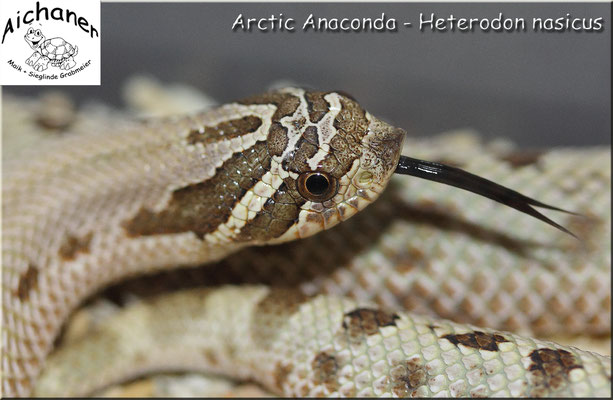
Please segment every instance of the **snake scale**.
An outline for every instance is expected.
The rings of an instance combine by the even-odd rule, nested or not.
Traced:
[[[404,132],[373,117],[349,96],[338,92],[309,92],[290,87],[188,116],[99,126],[98,121],[75,133],[41,139],[15,156],[4,153],[2,244],[2,395],[87,395],[109,384],[157,370],[193,370],[220,373],[240,379],[253,379],[277,394],[332,396],[610,396],[610,357],[522,335],[548,336],[558,332],[610,335],[610,149],[555,149],[541,154],[521,153],[506,145],[488,146],[470,137],[404,138]],[[483,198],[432,182],[392,174],[401,153],[426,159],[444,161],[526,193],[539,200],[583,214],[556,216],[580,241],[537,220]],[[140,274],[206,263],[203,268],[161,273],[126,283],[146,292],[175,279],[182,282],[172,291],[147,295],[108,320],[92,334],[49,354],[64,322],[84,298],[114,282]],[[275,246],[259,246],[300,239]]]

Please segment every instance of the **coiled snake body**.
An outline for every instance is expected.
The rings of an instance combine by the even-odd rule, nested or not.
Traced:
[[[3,183],[3,259],[2,386],[4,395],[72,395],[87,394],[107,384],[158,369],[194,369],[224,373],[239,378],[253,378],[276,393],[288,395],[508,396],[610,395],[610,357],[493,329],[505,329],[533,334],[549,334],[559,329],[608,335],[610,302],[609,273],[610,166],[606,149],[556,150],[527,160],[512,154],[490,155],[481,145],[408,140],[403,153],[459,163],[464,169],[480,171],[489,178],[529,192],[536,198],[592,217],[567,216],[566,226],[583,238],[581,242],[540,222],[470,194],[405,177],[396,177],[383,197],[370,208],[336,227],[381,195],[397,165],[405,133],[367,114],[354,99],[337,92],[311,92],[290,88],[250,98],[193,116],[127,124],[116,130],[100,129],[41,142],[39,147],[5,163]],[[214,263],[200,271],[203,281],[251,285],[187,289],[157,297],[128,308],[91,336],[46,358],[65,318],[86,296],[108,284],[133,275],[182,266]],[[273,247],[247,247],[306,239]],[[488,328],[439,319],[435,315]]]

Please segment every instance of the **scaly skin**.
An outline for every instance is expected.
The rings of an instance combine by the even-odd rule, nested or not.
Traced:
[[[292,290],[272,289],[262,286],[227,286],[216,289],[195,289],[162,296],[126,309],[92,335],[55,354],[37,387],[36,394],[46,396],[87,394],[105,384],[156,370],[195,370],[219,373],[239,379],[253,379],[280,396],[388,396],[411,397],[442,396],[461,397],[610,396],[610,358],[549,342],[408,313],[396,313],[337,297],[322,295],[309,298]]]
[[[275,254],[267,248],[248,249],[200,272],[208,281],[212,277],[224,283],[241,280],[299,285],[307,295],[323,292],[354,297],[361,303],[372,300],[389,309],[406,308],[490,327],[541,334],[555,332],[561,325],[571,330],[608,334],[610,302],[609,276],[610,168],[607,149],[561,150],[542,155],[535,164],[515,168],[500,159],[507,152],[484,148],[471,138],[448,138],[406,142],[404,154],[427,159],[445,159],[545,202],[596,216],[597,221],[553,216],[585,238],[585,246],[535,220],[456,189],[399,176],[384,197],[369,210],[323,234],[297,243],[280,246]],[[387,363],[374,373],[371,367],[342,355],[342,347],[315,346],[304,355],[290,355],[297,349],[286,342],[266,357],[272,362],[258,364],[258,368],[232,376],[258,376],[269,389],[284,394],[332,394],[337,383],[341,394],[381,395],[387,391],[393,394],[465,394],[552,395],[605,395],[610,392],[608,358],[594,358],[574,349],[573,356],[589,367],[566,368],[563,372],[538,377],[529,368],[531,345],[556,350],[562,347],[500,333],[523,346],[509,348],[507,342],[496,352],[481,350],[477,354],[499,353],[498,357],[516,360],[506,367],[523,368],[519,376],[497,369],[485,389],[469,366],[463,363],[470,383],[462,382],[462,372],[446,372],[447,381],[423,385],[398,384],[411,374],[415,382],[423,378],[415,352],[405,354],[403,361],[387,357]],[[175,346],[177,357],[155,351],[156,345],[144,339],[153,349],[146,352],[152,360],[133,360],[117,366],[112,359],[114,348],[101,346],[96,353],[69,348],[51,360],[39,393],[54,394],[53,383],[75,381],[73,394],[85,393],[114,381],[124,379],[140,371],[160,368],[155,360],[165,360],[166,365],[218,371],[209,359],[181,357],[193,353],[195,348]],[[445,349],[445,334],[473,332],[475,327],[454,325],[455,332],[445,322],[399,313],[400,320],[394,320],[402,336],[428,324],[446,327],[432,332],[433,340]],[[295,363],[299,370],[316,368],[318,374],[353,362],[355,372],[335,383],[333,377],[309,379],[299,372],[296,379],[288,366]],[[259,301],[248,294],[265,288],[235,288],[227,298],[243,299],[248,315]],[[69,366],[83,357],[91,358],[94,353],[102,356],[96,369],[79,368],[81,375]],[[160,339],[155,332],[162,330],[170,343],[182,343],[176,332],[144,322],[141,327]],[[122,331],[121,315],[93,338],[107,344],[110,332]],[[341,252],[334,257],[335,266],[321,253],[322,243],[336,243]],[[273,337],[286,330],[287,320],[304,317],[290,313],[274,323]],[[203,296],[188,292],[176,295],[188,304]],[[300,259],[296,268],[287,268],[284,252]],[[153,313],[142,305],[126,312],[126,316]],[[342,335],[342,327],[330,324],[325,337]],[[227,371],[242,363],[225,352],[218,357],[228,357]],[[442,370],[426,362],[426,376],[437,376]],[[313,300],[313,307],[333,319],[334,313]],[[206,320],[219,327],[207,313],[196,316],[193,321]],[[285,375],[288,382],[271,381],[276,368],[277,375]],[[249,329],[253,336],[263,327],[254,322]],[[374,374],[383,380],[377,383],[363,379]],[[333,363],[328,349],[341,351]],[[524,363],[519,362],[505,352],[512,355],[520,351]],[[456,352],[473,349],[458,343]],[[254,357],[271,349],[254,349]],[[474,364],[483,371],[484,362],[482,358]],[[345,313],[355,308],[347,299]],[[275,358],[283,348],[285,359]],[[240,329],[241,321],[227,329]],[[476,264],[482,266],[476,271],[469,266]],[[172,307],[159,306],[160,313]],[[380,334],[393,328],[381,327]],[[404,320],[421,322],[405,325]],[[183,314],[176,312],[178,322]],[[380,333],[368,335],[371,340]]]
[[[120,129],[56,138],[8,161],[3,172],[3,248],[2,387],[5,395],[28,395],[57,334],[70,312],[87,296],[109,283],[137,274],[180,266],[212,263],[246,246],[280,243],[310,236],[349,218],[379,196],[397,165],[405,132],[384,123],[363,110],[356,101],[336,92],[308,92],[293,87],[256,96],[193,115],[129,124]],[[306,179],[315,173],[330,183],[331,191],[315,195],[307,191]]]

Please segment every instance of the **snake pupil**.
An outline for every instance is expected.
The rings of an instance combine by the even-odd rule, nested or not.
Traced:
[[[312,194],[318,196],[324,194],[328,189],[330,184],[328,180],[324,175],[320,174],[314,174],[309,176],[306,180],[305,185],[306,183],[306,189]]]
[[[298,177],[297,186],[298,191],[305,199],[316,202],[323,202],[329,200],[337,194],[339,188],[337,179],[333,176],[325,172],[316,171],[318,172],[310,171],[303,173]]]

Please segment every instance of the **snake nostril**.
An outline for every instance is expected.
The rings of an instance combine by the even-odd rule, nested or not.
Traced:
[[[371,185],[374,177],[372,173],[368,171],[362,171],[364,172],[360,173],[356,180],[356,185],[362,188],[363,188],[367,187]]]

